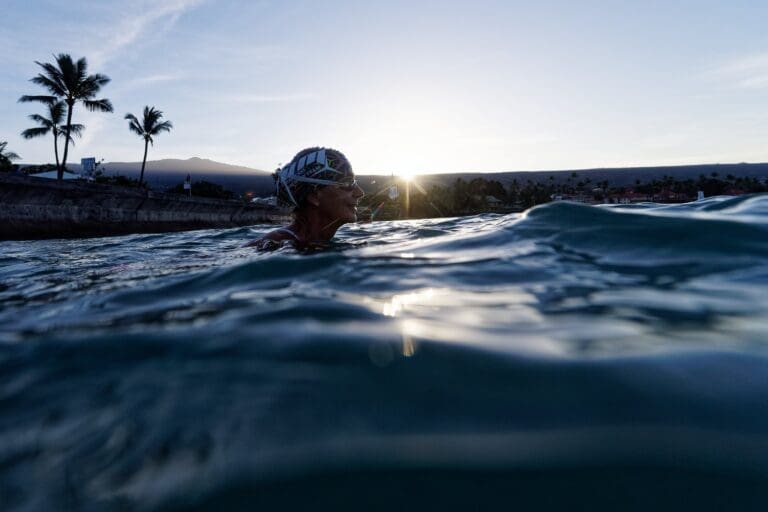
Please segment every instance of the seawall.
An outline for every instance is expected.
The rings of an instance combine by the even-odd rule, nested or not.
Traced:
[[[214,228],[224,228],[285,221],[287,217],[287,211],[245,204],[240,201],[197,198],[101,184],[33,178],[21,175],[0,174],[0,240],[13,240],[109,236],[122,234],[164,232]]]

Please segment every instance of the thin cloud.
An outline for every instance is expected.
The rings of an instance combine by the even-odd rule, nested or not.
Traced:
[[[164,82],[177,81],[181,79],[183,75],[177,74],[157,74],[130,80],[124,87],[124,89],[130,90],[153,84]]]
[[[730,62],[721,67],[720,71],[725,73],[732,72],[754,72],[755,70],[764,71],[768,68],[768,53],[763,53],[761,54],[755,54],[737,59]]]
[[[297,94],[275,95],[269,95],[247,94],[230,96],[228,99],[233,102],[248,103],[271,103],[294,102],[310,100],[316,98],[316,94],[304,93],[295,93]]]
[[[533,133],[524,136],[520,135],[487,136],[477,137],[473,137],[462,139],[461,143],[473,146],[490,147],[504,147],[541,145],[554,144],[560,141],[560,137],[551,134],[541,133],[539,134]]]
[[[110,30],[109,37],[105,39],[105,44],[91,52],[91,60],[97,67],[101,67],[104,63],[118,56],[122,50],[136,42],[148,29],[156,23],[165,22],[164,30],[170,30],[183,13],[201,4],[204,0],[166,0],[159,5],[149,8],[135,16],[122,19],[118,25]]]
[[[98,156],[90,154],[93,152],[94,141],[98,141],[107,124],[109,114],[101,113],[95,113],[79,111],[73,122],[83,123],[86,126],[81,139],[75,138],[75,146],[70,146],[70,155],[76,159],[69,159],[70,162],[76,163],[77,159],[88,156]]]
[[[760,89],[768,87],[768,71],[766,73],[754,76],[749,77],[741,80],[739,84],[742,88],[755,89]]]
[[[768,53],[762,53],[760,54],[755,54],[735,59],[723,65],[715,70],[714,74],[725,78],[730,81],[737,87],[747,89],[757,89],[768,88]]]

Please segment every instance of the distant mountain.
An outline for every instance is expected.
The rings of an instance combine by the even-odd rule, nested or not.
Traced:
[[[459,178],[468,181],[477,178],[500,181],[506,188],[515,180],[523,186],[529,180],[536,183],[565,183],[570,179],[573,184],[587,180],[595,186],[604,181],[608,181],[610,186],[631,186],[637,181],[648,182],[670,176],[678,180],[697,179],[701,175],[711,176],[715,172],[721,179],[731,175],[735,177],[753,177],[763,180],[768,178],[768,163],[740,163],[736,164],[711,164],[672,166],[582,169],[546,171],[511,171],[480,173],[449,173],[418,176],[417,181],[424,188],[432,185],[449,186]],[[206,180],[219,184],[238,194],[249,192],[258,197],[273,196],[275,187],[271,172],[242,166],[231,165],[197,157],[188,159],[165,159],[146,162],[145,179],[150,187],[160,190],[175,186],[183,181],[188,173],[194,181]],[[110,162],[102,164],[107,175],[122,175],[138,178],[142,162]],[[389,175],[358,175],[358,181],[367,194],[378,193],[390,183],[393,178]],[[67,164],[70,170],[80,171],[80,164]]]
[[[249,192],[258,197],[273,195],[274,191],[274,183],[271,172],[247,167],[227,164],[197,157],[186,159],[167,159],[147,161],[145,169],[145,182],[154,189],[161,190],[173,187],[185,180],[187,173],[191,176],[192,181],[208,181],[218,184],[238,194]],[[141,162],[104,162],[101,166],[107,176],[121,175],[136,178],[140,176]],[[80,164],[68,164],[68,169],[78,172],[82,169]]]
[[[197,157],[184,160],[180,159],[165,159],[146,162],[145,173],[159,172],[166,173],[193,174],[197,173],[216,174],[239,174],[252,175],[256,174],[265,175],[272,174],[270,172],[252,168],[227,164]],[[129,175],[134,173],[139,174],[141,167],[141,162],[109,162],[103,164],[109,173]],[[78,166],[72,165],[73,168]]]

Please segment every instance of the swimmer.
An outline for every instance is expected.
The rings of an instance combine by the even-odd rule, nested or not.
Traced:
[[[328,148],[313,147],[302,150],[286,166],[277,170],[274,176],[276,183],[276,196],[282,205],[293,207],[294,220],[289,226],[276,229],[246,245],[262,250],[268,250],[279,247],[286,243],[292,244],[298,248],[309,248],[327,244],[343,224],[357,221],[357,204],[365,194],[357,183],[349,161],[341,152]]]

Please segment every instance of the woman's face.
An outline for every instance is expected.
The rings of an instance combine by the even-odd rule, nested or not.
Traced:
[[[364,196],[364,191],[356,184],[351,185],[333,185],[323,187],[317,191],[318,207],[319,213],[325,216],[331,221],[337,221],[343,223],[357,222],[357,205],[360,199]]]

